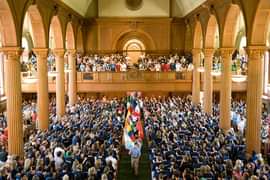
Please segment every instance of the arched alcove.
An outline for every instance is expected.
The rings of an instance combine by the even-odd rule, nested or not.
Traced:
[[[49,48],[52,49],[62,49],[64,48],[62,32],[61,24],[58,16],[54,16],[51,21],[50,27],[49,40]]]
[[[76,46],[77,50],[79,53],[83,53],[84,51],[83,35],[82,31],[82,27],[80,27],[82,26],[78,27],[77,33]]]
[[[18,41],[17,37],[15,24],[14,21],[13,16],[8,3],[7,0],[0,0],[0,47],[14,47],[18,46]],[[0,52],[0,96],[2,96],[5,94],[4,79],[4,61],[5,57],[3,52]]]
[[[260,0],[254,19],[252,27],[251,36],[250,40],[249,40],[248,44],[255,45],[266,46],[268,27],[269,29],[270,15],[270,1],[268,0]]]
[[[66,49],[75,49],[75,44],[74,31],[71,23],[70,21],[67,25],[66,30],[66,46],[65,44]]]
[[[126,55],[130,60],[132,64],[137,63],[137,59],[138,60],[140,56],[144,55],[145,49],[145,45],[140,40],[136,39],[130,39],[130,40],[126,42],[123,48],[124,55]]]
[[[36,48],[46,48],[48,40],[46,38],[44,25],[42,17],[37,5],[31,5],[30,7],[29,5],[27,12],[25,13],[23,25],[23,34],[24,36],[27,32],[30,35],[33,42],[33,47]]]
[[[246,36],[246,29],[244,17],[242,12],[239,6],[237,5],[230,5],[226,15],[222,38],[222,47],[232,47],[239,48],[240,43],[237,43],[237,40],[239,40],[239,35],[244,36]]]
[[[144,44],[145,48],[145,51],[149,51],[157,49],[152,38],[147,33],[139,31],[129,31],[127,32],[120,33],[114,41],[112,46],[114,50],[119,51],[123,51],[123,49],[126,43],[132,39],[136,39],[140,41]]]
[[[205,39],[204,47],[207,48],[211,48],[215,49],[219,48],[220,44],[219,43],[219,28],[216,17],[213,15],[211,15],[208,21],[206,30]]]
[[[197,48],[201,49],[203,46],[203,41],[202,28],[201,23],[198,21],[197,20],[195,27],[193,38],[193,48]]]
[[[1,9],[0,14],[0,24],[1,42],[2,46],[6,46],[13,47],[18,45],[17,37],[16,33],[16,29],[11,10],[10,9],[7,0],[0,0],[0,5]]]

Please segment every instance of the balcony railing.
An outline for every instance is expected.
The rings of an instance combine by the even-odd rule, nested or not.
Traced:
[[[105,72],[85,73],[77,72],[77,81],[79,82],[84,81],[88,81],[101,82],[99,83],[106,82],[128,82],[133,81],[144,82],[163,81],[167,81],[188,80],[192,80],[192,72],[185,71],[183,72],[157,72],[137,71],[129,71],[127,72]]]
[[[77,72],[77,82],[101,82],[99,83],[108,82],[131,82],[133,81],[140,82],[169,81],[177,81],[181,80],[190,81],[192,80],[192,72],[190,71],[176,72],[159,72],[137,71],[128,71],[126,72]],[[24,83],[26,79],[29,79],[29,73],[22,73],[22,80]],[[54,83],[56,78],[54,77],[48,77],[49,84],[50,83]],[[36,76],[31,74],[31,78],[35,78]],[[66,72],[66,76],[67,78],[67,74]]]
[[[127,72],[77,72],[77,92],[97,92],[114,91],[112,92],[121,91],[137,90],[146,91],[173,91],[192,92],[192,71],[174,72],[159,72],[137,71],[129,71]],[[36,92],[36,87],[37,78],[33,73],[29,78],[29,74],[25,73],[22,73],[22,92]],[[237,78],[236,81],[232,79],[232,91],[246,91],[247,80],[240,77],[234,77],[233,74],[233,78]],[[57,73],[53,73],[53,76],[48,76],[49,92],[55,92],[56,88],[56,77]],[[213,91],[219,91],[221,87],[221,76],[213,76]],[[68,73],[65,73],[65,89],[68,90]],[[203,90],[203,85],[204,81],[202,77],[203,77],[203,73],[201,73],[201,90]]]

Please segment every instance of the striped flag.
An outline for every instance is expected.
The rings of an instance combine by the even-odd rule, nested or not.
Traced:
[[[141,115],[140,108],[138,100],[134,94],[131,94],[133,95],[127,97],[127,112],[124,129],[124,141],[126,149],[130,149],[129,150],[134,146],[135,141],[140,140],[141,142],[144,137],[143,129],[141,121]]]

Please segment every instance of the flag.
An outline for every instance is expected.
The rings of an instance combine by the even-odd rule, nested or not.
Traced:
[[[138,134],[141,139],[145,138],[144,137],[143,128],[140,120],[139,120],[136,125],[136,129],[138,130]]]
[[[140,106],[138,99],[134,96],[134,92],[132,95],[127,97],[127,113],[125,121],[124,132],[124,141],[126,149],[130,149],[129,150],[134,146],[135,141],[140,140],[141,142],[144,136],[142,124],[140,119],[141,117],[140,109],[139,104]]]

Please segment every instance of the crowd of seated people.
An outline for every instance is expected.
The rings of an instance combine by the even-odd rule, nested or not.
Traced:
[[[241,100],[233,100],[231,104],[231,121],[232,127],[233,127],[235,131],[239,131],[240,133],[244,135],[245,131],[246,123],[246,105],[245,101]]]
[[[132,64],[129,58],[125,56],[118,54],[107,55],[101,56],[98,55],[82,56],[78,54],[77,57],[77,71],[84,72],[102,72],[106,71],[115,72],[125,72],[130,69],[134,69],[142,71],[150,71],[163,72],[174,71],[179,72],[185,70],[193,70],[192,59],[189,55],[185,57],[183,55],[181,58],[177,55],[161,56],[156,56],[146,55],[139,58],[137,63]]]
[[[245,152],[245,143],[243,135],[234,131],[232,127],[226,134],[218,127],[218,106],[215,106],[213,116],[206,115],[202,110],[200,106],[194,106],[188,98],[171,97],[173,98],[147,98],[144,100],[145,130],[148,138],[152,175],[152,179],[176,179],[180,178],[191,179],[255,179],[270,179],[270,170],[269,165],[264,162],[261,154],[253,153],[251,158],[246,159]]]
[[[244,137],[245,133],[246,125],[247,121],[246,112],[246,105],[245,101],[241,100],[234,100],[233,102],[232,100],[231,113],[231,123],[234,130],[235,131],[243,135]],[[270,116],[266,109],[264,108],[262,108],[261,123],[261,139],[262,143],[266,144],[270,144]],[[270,153],[270,147],[267,147],[269,148],[264,150],[268,153]]]
[[[82,179],[97,180],[95,179],[110,180],[115,179],[118,166],[119,155],[122,132],[123,124],[124,120],[125,104],[122,99],[102,100],[89,99],[81,98],[77,104],[73,106],[67,106],[65,116],[61,118],[56,117],[55,99],[52,99],[50,105],[50,123],[49,130],[44,132],[35,129],[30,133],[27,141],[25,141],[24,152],[24,161],[19,160],[17,156],[8,156],[5,146],[0,146],[0,179],[54,179]],[[35,105],[32,103],[25,103],[25,114],[29,116],[29,112],[35,111]]]
[[[0,163],[4,161],[6,161],[7,153],[6,154],[7,142],[8,138],[7,140],[8,133],[7,128],[7,121],[5,113],[1,113],[0,116],[0,146],[2,150],[3,148],[3,153],[2,155],[0,151]]]
[[[34,129],[35,129],[37,116],[36,109],[36,104],[34,100],[24,100],[22,104],[22,115],[23,123],[24,139],[27,139],[31,133],[33,128]],[[7,123],[6,112],[2,112],[1,114],[0,112],[0,146],[7,148],[8,132]],[[2,161],[1,158],[0,161]]]
[[[27,73],[28,76],[34,76],[37,71],[37,58],[33,51],[30,51],[29,56],[25,58],[21,61],[21,72]],[[56,71],[55,56],[54,57],[53,53],[49,53],[47,60],[48,60],[48,64],[47,62],[48,67],[48,71]]]
[[[233,74],[238,75],[245,75],[247,71],[247,61],[245,57],[243,56],[237,55],[237,57],[236,55],[232,61],[231,69],[233,73]],[[212,71],[217,72],[221,72],[222,68],[221,57],[219,56],[214,56],[213,58],[213,62]],[[201,63],[201,66],[203,66],[203,63]]]
[[[232,72],[235,74],[239,75],[244,74],[244,76],[247,72],[247,57],[246,59],[245,55],[241,54],[240,53],[239,51],[235,51],[233,55],[232,66]]]
[[[37,71],[37,60],[36,55],[32,52],[34,51],[30,51],[27,57],[23,58],[22,57],[21,66],[21,72],[27,72],[31,73],[32,72]]]
[[[82,72],[102,72],[106,71],[117,72],[126,72],[128,69],[129,63],[129,59],[125,56],[119,54],[115,54],[102,56],[95,54],[96,55],[82,56],[79,53],[77,56],[77,71]]]
[[[193,70],[192,59],[191,57],[187,56],[186,57],[182,56],[181,58],[176,54],[174,55],[169,55],[168,57],[164,56],[153,56],[149,55],[143,56],[139,58],[137,66],[139,70],[145,71],[146,70],[151,71],[155,71],[160,72],[160,71],[164,72],[173,71],[180,72],[186,70],[190,71]]]
[[[77,71],[82,72],[102,72],[106,71],[115,72],[125,72],[131,69],[136,69],[142,71],[150,71],[163,72],[174,71],[179,72],[187,70],[189,71],[193,70],[192,55],[178,56],[178,54],[166,56],[162,56],[144,55],[139,58],[137,63],[132,64],[129,57],[120,54],[102,55],[96,55],[83,56],[78,53],[77,56]],[[233,55],[232,66],[232,72],[239,75],[242,74],[246,74],[247,68],[247,59],[244,55],[240,55],[238,51],[235,51]],[[35,54],[31,50],[27,59],[27,61],[21,61],[21,72],[28,72],[30,77],[37,69],[37,59]],[[49,53],[48,58],[48,71],[56,71],[55,58],[53,53]],[[221,72],[221,61],[220,57],[213,57],[213,71],[217,72]],[[203,60],[200,65],[203,66]]]

